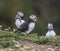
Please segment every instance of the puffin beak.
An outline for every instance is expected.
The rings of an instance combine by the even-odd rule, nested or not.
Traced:
[[[38,20],[37,16],[36,19],[37,20]]]
[[[35,21],[37,21],[37,17],[35,17]]]

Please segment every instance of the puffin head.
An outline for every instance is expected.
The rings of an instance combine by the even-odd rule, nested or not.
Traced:
[[[29,19],[35,22],[37,21],[37,19],[36,15],[31,15],[30,14]]]
[[[48,27],[53,27],[53,24],[52,23],[48,23]]]
[[[18,15],[23,19],[24,15],[24,13],[20,11],[19,13],[18,11]]]
[[[49,30],[53,30],[53,24],[52,23],[48,23],[48,28]]]

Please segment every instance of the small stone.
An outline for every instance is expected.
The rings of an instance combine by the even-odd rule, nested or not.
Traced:
[[[13,40],[14,43],[19,44],[21,44],[17,41]]]
[[[54,51],[56,50],[52,48],[48,48],[47,51]]]
[[[24,51],[24,48],[20,48],[20,51]]]
[[[41,46],[43,48],[46,46]]]
[[[55,47],[56,50],[58,47]]]
[[[0,49],[0,51],[6,51],[4,49]]]
[[[31,51],[35,51],[33,48]]]
[[[25,49],[30,49],[30,47],[28,46],[24,46]]]

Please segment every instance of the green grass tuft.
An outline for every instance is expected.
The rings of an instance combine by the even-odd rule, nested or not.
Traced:
[[[44,36],[39,36],[36,34],[35,33],[31,34],[22,35],[18,33],[13,33],[12,31],[12,33],[9,31],[4,31],[0,30],[0,45],[2,45],[4,47],[12,47],[16,44],[15,43],[13,40],[26,40],[31,41],[36,43],[41,44],[51,45],[60,46],[60,36],[57,36],[53,38],[48,38]]]

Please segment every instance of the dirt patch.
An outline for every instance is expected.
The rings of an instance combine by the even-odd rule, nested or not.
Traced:
[[[30,51],[34,49],[36,51],[52,51],[52,50],[56,51],[57,47],[50,45],[43,45],[34,43],[31,41],[24,41],[20,40],[19,43],[23,45],[23,47],[29,49]]]
[[[25,41],[20,40],[16,42],[18,42],[18,44],[22,45],[19,49],[18,51],[53,51],[57,51],[57,47],[55,46],[49,45],[45,45],[37,44],[31,41],[29,41],[23,40]],[[9,48],[1,48],[0,51],[8,51],[7,49]],[[9,51],[15,51],[14,49],[9,49]],[[20,50],[20,49],[21,49],[22,50]],[[24,49],[25,50],[23,50],[23,49]]]

